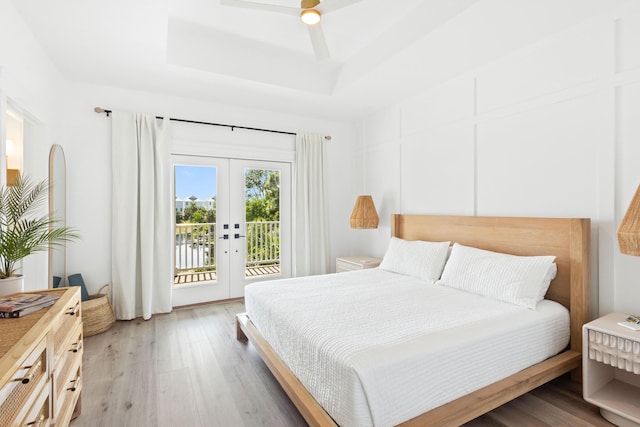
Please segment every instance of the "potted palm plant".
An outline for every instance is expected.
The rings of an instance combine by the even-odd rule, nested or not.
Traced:
[[[49,186],[48,180],[44,180],[38,183],[33,183],[30,178],[18,174],[14,185],[4,186],[0,189],[0,295],[5,295],[23,290],[23,278],[17,271],[19,266],[18,262],[32,253],[48,250],[50,244],[55,245],[78,238],[76,231],[70,228],[58,226],[58,221],[48,215],[40,215],[39,209],[45,201],[48,194]]]

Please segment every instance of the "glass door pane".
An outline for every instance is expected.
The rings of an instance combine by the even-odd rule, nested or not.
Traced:
[[[172,295],[173,306],[181,306],[225,299],[229,299],[229,268],[230,256],[228,183],[229,159],[173,155],[175,222],[175,242],[174,259],[175,277]]]
[[[280,267],[281,263],[280,254],[280,170],[245,168],[245,213],[246,237],[245,277],[249,279],[267,276],[278,277],[281,273]]]
[[[175,165],[175,266],[174,285],[178,286],[188,284],[217,281],[216,266],[216,249],[217,171],[216,167],[188,165]]]
[[[249,160],[173,155],[174,166],[175,228],[175,277],[172,297],[174,306],[179,306],[240,297],[244,296],[244,286],[250,282],[281,277],[290,277],[292,260],[291,243],[291,204],[290,163],[285,163]]]
[[[291,276],[292,255],[291,248],[291,200],[290,163],[250,160],[230,159],[230,185],[231,203],[230,216],[233,228],[230,271],[231,277],[230,292],[232,298],[244,296],[244,287],[248,284],[256,281],[276,279]]]

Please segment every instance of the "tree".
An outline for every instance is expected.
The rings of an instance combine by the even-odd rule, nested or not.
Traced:
[[[183,223],[216,223],[216,215],[215,202],[213,209],[207,209],[202,206],[198,206],[194,201],[186,207],[182,213],[176,209],[176,224]]]
[[[265,185],[268,175],[271,171],[256,169],[248,169],[245,173],[245,192],[247,199],[251,200],[256,199],[265,198]]]
[[[205,211],[205,222],[210,223],[215,223],[216,221],[216,210],[215,205],[214,203],[214,208]]]
[[[205,213],[203,213],[204,208],[198,208],[198,210],[194,211],[192,216],[191,218],[191,222],[196,223],[205,223]]]
[[[246,221],[250,222],[257,221],[279,221],[280,191],[280,174],[276,171],[254,169],[250,169],[245,174],[246,216]]]

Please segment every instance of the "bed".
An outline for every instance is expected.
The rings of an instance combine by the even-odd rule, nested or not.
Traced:
[[[492,251],[517,255],[554,255],[558,273],[550,286],[545,298],[566,307],[569,326],[569,345],[557,354],[502,378],[497,378],[491,383],[397,424],[408,426],[415,425],[459,425],[495,408],[508,401],[554,378],[571,371],[578,376],[581,357],[581,326],[588,321],[589,305],[589,264],[590,220],[583,219],[513,218],[405,215],[392,215],[392,236],[405,240],[448,241]],[[249,339],[253,344],[298,409],[310,425],[333,426],[338,425],[307,388],[317,392],[312,385],[306,388],[290,368],[273,349],[278,348],[277,337],[263,325],[262,329],[272,338],[270,344],[248,315],[240,313],[237,317],[237,339]],[[341,273],[345,276],[337,275],[346,281],[350,273]],[[372,413],[380,412],[379,408],[372,406]],[[377,404],[375,400],[370,398],[372,405]],[[343,390],[329,390],[338,393]],[[387,425],[388,420],[379,424]],[[407,384],[415,388],[417,384]]]

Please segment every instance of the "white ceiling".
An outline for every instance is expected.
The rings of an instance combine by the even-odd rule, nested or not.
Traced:
[[[357,118],[449,79],[463,72],[620,4],[623,0],[364,0],[324,15],[322,25],[331,57],[323,62],[315,59],[306,27],[295,16],[220,5],[220,0],[64,0],[12,0],[44,48],[67,79],[208,100],[216,102],[340,120]],[[257,2],[299,7],[299,0],[251,0]]]

